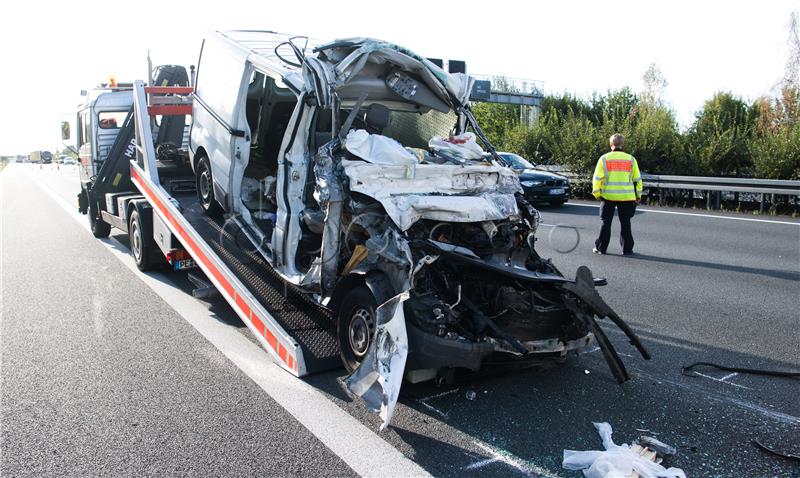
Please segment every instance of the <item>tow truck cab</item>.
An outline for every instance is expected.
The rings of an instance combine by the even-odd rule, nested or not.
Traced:
[[[139,269],[146,270],[165,261],[177,267],[190,267],[189,261],[179,245],[172,240],[172,235],[157,235],[159,228],[163,230],[165,226],[153,218],[151,205],[135,187],[130,178],[130,161],[136,157],[136,149],[132,84],[117,84],[111,86],[104,85],[84,93],[85,101],[79,106],[75,120],[78,129],[73,136],[68,122],[62,123],[62,140],[78,153],[81,190],[78,196],[78,211],[88,216],[92,232],[97,238],[107,237],[113,227],[129,234],[133,254]],[[185,115],[172,116],[155,116],[152,120],[153,141],[158,144],[159,170],[170,179],[168,184],[170,188],[193,192],[194,184],[186,150],[188,142],[188,128]],[[184,66],[167,65],[155,68],[153,82],[166,86],[188,87],[188,77]],[[151,254],[155,237],[167,237],[159,246],[163,254]]]

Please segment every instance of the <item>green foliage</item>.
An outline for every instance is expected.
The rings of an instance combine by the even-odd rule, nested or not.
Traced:
[[[706,102],[703,108],[698,114],[695,122],[687,134],[687,147],[691,166],[697,173],[724,176],[741,176],[750,173],[752,161],[748,145],[756,122],[757,113],[742,100],[726,92],[720,92]]]
[[[800,90],[788,83],[782,89],[778,97],[774,99],[762,98],[756,101],[752,108],[756,111],[755,128],[754,136],[749,145],[756,176],[771,179],[800,179],[800,120]]]
[[[512,130],[520,125],[520,107],[515,105],[476,102],[470,107],[481,128],[495,147],[504,149],[502,145],[506,142],[506,135]]]
[[[770,134],[760,135],[752,141],[750,148],[755,168],[755,175],[760,178],[775,179],[800,179],[800,125],[796,124],[789,127],[782,128]]]
[[[640,110],[635,128],[631,127],[626,142],[629,146],[628,151],[636,157],[642,170],[655,174],[686,174],[692,169],[686,156],[682,138],[679,132],[673,112],[662,106],[649,105]]]
[[[728,92],[719,92],[707,101],[697,114],[694,124],[685,132],[680,132],[674,113],[660,98],[660,90],[667,82],[654,69],[642,95],[637,95],[629,88],[592,95],[588,100],[568,93],[543,97],[538,121],[529,126],[521,123],[519,106],[482,103],[472,104],[473,112],[491,141],[500,150],[515,152],[538,164],[560,164],[575,172],[589,175],[599,156],[608,151],[608,138],[614,133],[622,133],[626,139],[625,149],[636,157],[645,173],[708,176],[754,176],[767,178],[800,179],[800,90],[792,84],[785,85],[776,98],[762,98],[750,105]]]

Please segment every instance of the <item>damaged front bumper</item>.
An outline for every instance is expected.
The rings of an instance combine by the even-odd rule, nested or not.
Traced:
[[[381,430],[390,423],[404,376],[417,371],[430,372],[415,375],[422,378],[443,369],[464,369],[476,371],[488,364],[517,368],[560,359],[588,348],[596,341],[614,376],[621,383],[630,378],[618,354],[594,318],[608,318],[624,332],[646,360],[650,360],[650,354],[630,328],[602,299],[596,291],[592,275],[588,268],[581,266],[577,271],[575,281],[567,281],[557,286],[563,289],[562,299],[566,308],[572,312],[574,320],[590,333],[570,339],[558,338],[518,341],[487,336],[482,340],[469,340],[462,337],[454,338],[438,336],[425,331],[406,319],[403,304],[411,296],[405,292],[391,299],[379,307],[374,339],[362,365],[345,381],[350,391],[363,398],[368,408],[380,413],[382,420]]]
[[[562,358],[571,353],[577,353],[593,345],[593,333],[573,340],[548,339],[520,342],[529,353],[523,354],[506,346],[503,342],[490,338],[483,342],[475,342],[467,340],[453,340],[440,337],[427,333],[412,324],[406,324],[409,344],[409,355],[406,365],[406,371],[448,368],[462,368],[478,372],[487,359],[497,354],[503,354],[504,361],[525,362],[533,364],[541,361]]]

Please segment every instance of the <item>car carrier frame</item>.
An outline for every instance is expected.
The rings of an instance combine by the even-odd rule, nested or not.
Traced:
[[[147,269],[160,262],[159,253],[177,270],[196,264],[279,366],[298,377],[340,366],[335,330],[335,321],[330,318],[330,312],[305,297],[291,285],[281,280],[242,236],[235,221],[230,219],[214,219],[203,213],[193,188],[186,187],[194,180],[190,169],[183,175],[162,177],[153,139],[152,116],[192,115],[192,87],[150,87],[137,80],[133,86],[133,105],[131,117],[135,131],[133,142],[135,155],[129,161],[130,181],[137,191],[109,193],[106,201],[114,204],[113,208],[100,212],[102,221],[129,233],[132,253],[140,269]],[[120,182],[120,177],[107,179]]]

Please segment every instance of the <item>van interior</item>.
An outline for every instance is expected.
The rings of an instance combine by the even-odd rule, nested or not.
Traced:
[[[251,143],[249,161],[244,173],[241,190],[243,204],[249,211],[252,218],[267,239],[271,238],[277,212],[276,186],[280,148],[287,126],[297,102],[295,94],[271,77],[254,70],[247,92],[245,113],[251,133]]]

